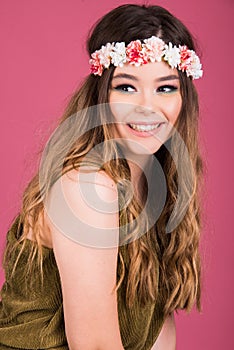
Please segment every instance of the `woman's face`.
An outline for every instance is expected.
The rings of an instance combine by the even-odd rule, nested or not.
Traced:
[[[177,70],[172,68],[164,62],[157,62],[155,63],[150,63],[137,67],[126,63],[123,67],[117,67],[114,72],[109,93],[109,101],[111,110],[114,117],[114,135],[115,139],[120,138],[120,142],[125,145],[128,149],[137,154],[154,154],[170,136],[181,109],[182,101],[180,90],[180,84]]]

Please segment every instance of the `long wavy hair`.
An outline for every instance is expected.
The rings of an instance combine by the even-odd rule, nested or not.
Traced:
[[[143,220],[136,220],[143,208],[143,203],[129,193],[126,180],[131,181],[130,169],[126,160],[120,157],[121,151],[113,139],[112,130],[106,122],[106,115],[110,114],[108,103],[110,85],[115,67],[104,70],[102,77],[89,75],[73,95],[58,125],[56,136],[49,142],[49,146],[44,155],[43,165],[27,186],[23,195],[19,226],[23,223],[23,231],[17,243],[22,245],[21,251],[23,251],[29,228],[33,229],[34,241],[28,261],[27,273],[31,274],[34,266],[39,266],[43,277],[42,260],[42,247],[41,238],[44,227],[43,222],[45,208],[44,203],[54,183],[64,174],[73,169],[78,169],[82,164],[84,158],[104,170],[118,185],[119,201],[129,204],[121,207],[119,214],[120,228],[129,223],[130,232],[122,232],[122,243],[129,258],[127,264],[119,248],[119,263],[121,267],[121,274],[116,286],[117,290],[125,278],[127,287],[126,301],[130,307],[137,296],[142,305],[156,299],[160,292],[163,297],[165,315],[177,309],[185,309],[189,312],[195,303],[199,311],[201,307],[201,294],[199,242],[201,227],[200,197],[203,168],[203,164],[199,149],[198,130],[198,122],[199,112],[197,92],[191,79],[178,70],[182,100],[182,107],[175,125],[177,132],[153,155],[163,171],[166,179],[167,191],[165,204],[154,224],[150,226],[148,220],[157,208],[157,199],[155,194],[155,206],[151,206]],[[132,40],[149,38],[154,35],[163,39],[166,43],[171,42],[176,45],[187,45],[190,49],[195,50],[193,38],[185,26],[175,17],[162,7],[141,5],[123,5],[109,12],[91,29],[87,42],[87,50],[89,55],[108,42],[123,41],[128,44]],[[104,143],[101,153],[97,152],[95,158],[88,157],[90,151],[100,143]],[[92,112],[92,106],[103,106],[98,113]],[[76,139],[74,130],[80,130],[80,137]],[[92,127],[94,119],[98,121],[96,127]],[[153,180],[157,178],[157,174],[151,173]],[[168,230],[168,223],[173,224]],[[72,141],[68,146],[67,140]],[[10,254],[15,251],[12,247]]]

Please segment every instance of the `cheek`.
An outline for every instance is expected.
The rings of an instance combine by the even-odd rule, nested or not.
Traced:
[[[111,92],[110,91],[109,98],[109,104],[111,112],[115,120],[119,120],[119,119],[121,115],[121,109],[119,104],[118,103],[118,99],[116,97],[115,93]]]
[[[121,120],[121,110],[118,105],[119,104],[111,104],[110,102],[110,107],[112,114],[114,118],[114,120],[118,120],[117,121]]]
[[[177,96],[179,97],[175,99],[173,103],[168,106],[167,113],[169,117],[171,123],[174,124],[176,121],[178,117],[181,110],[182,104],[182,100],[181,96]]]
[[[133,107],[130,105],[126,103],[114,102],[116,103],[110,101],[110,108],[114,118],[117,121],[124,121],[126,118],[131,112]]]
[[[111,111],[115,120],[120,121],[125,121],[128,115],[131,115],[134,111],[135,109],[134,104],[132,100],[132,96],[111,90],[109,96],[109,103]]]

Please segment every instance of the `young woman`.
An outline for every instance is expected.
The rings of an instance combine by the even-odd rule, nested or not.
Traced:
[[[125,5],[112,10],[99,21],[90,35],[87,46],[90,57],[91,72],[72,98],[58,126],[44,150],[40,168],[25,190],[20,213],[16,216],[7,236],[7,245],[4,262],[6,280],[1,291],[0,318],[0,349],[20,349],[121,350],[175,349],[176,339],[173,312],[179,309],[190,310],[195,303],[200,310],[200,272],[199,237],[201,226],[199,199],[202,163],[198,145],[198,100],[193,80],[202,76],[201,65],[190,33],[181,22],[166,10],[158,6]]]

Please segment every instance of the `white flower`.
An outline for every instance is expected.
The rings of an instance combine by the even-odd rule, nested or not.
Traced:
[[[146,39],[145,38],[144,43],[143,45],[144,49],[147,53],[148,59],[152,62],[156,62],[154,61],[160,62],[162,58],[163,54],[163,51],[165,47],[165,44],[163,40],[155,36],[150,37],[152,38]]]
[[[118,67],[116,66],[122,67],[123,65],[126,61],[126,52],[125,43],[123,42],[117,42],[113,47],[113,49],[111,53],[110,54],[111,58],[111,62],[114,66]]]
[[[179,64],[181,60],[180,56],[180,52],[179,48],[175,46],[173,47],[171,42],[170,41],[168,45],[165,45],[164,56],[164,60],[168,61],[168,63],[171,67],[172,68],[176,68],[178,64]]]
[[[189,66],[186,71],[187,76],[191,76],[194,78],[192,79],[197,79],[201,77],[202,77],[203,73],[202,66],[199,58],[194,51],[191,50],[192,56],[192,60]]]
[[[106,68],[108,68],[111,62],[111,51],[113,50],[114,44],[107,43],[107,45],[100,47],[102,48],[98,51],[98,55],[100,62],[100,64],[104,66]]]

